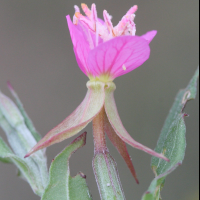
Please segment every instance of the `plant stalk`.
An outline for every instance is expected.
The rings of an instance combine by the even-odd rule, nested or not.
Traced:
[[[108,152],[107,145],[106,147],[106,142],[104,128],[104,113],[105,111],[104,106],[99,113],[93,120],[93,130],[94,146],[94,153],[95,155],[99,153],[103,153]]]

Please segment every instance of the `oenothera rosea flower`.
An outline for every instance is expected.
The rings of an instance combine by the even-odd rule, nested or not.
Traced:
[[[75,56],[78,64],[83,73],[88,76],[90,80],[87,83],[88,91],[82,103],[76,108],[74,112],[70,115],[62,122],[45,135],[46,136],[37,143],[26,156],[30,155],[36,151],[73,136],[82,130],[87,124],[93,120],[93,130],[95,150],[95,154],[108,151],[105,142],[105,133],[122,156],[127,164],[132,174],[135,178],[137,180],[134,168],[127,150],[126,143],[136,148],[144,151],[152,155],[168,161],[168,159],[162,154],[156,152],[134,140],[125,129],[119,117],[114,98],[114,91],[116,87],[113,81],[116,77],[123,75],[135,69],[144,63],[149,58],[150,52],[149,44],[156,34],[155,30],[148,32],[141,36],[136,36],[136,27],[134,21],[137,6],[131,7],[115,28],[111,21],[111,17],[105,9],[103,13],[104,20],[98,18],[95,4],[92,3],[91,10],[84,4],[82,4],[82,8],[86,16],[83,16],[80,12],[78,6],[75,6],[75,14],[72,22],[69,15],[66,17],[73,45]]]

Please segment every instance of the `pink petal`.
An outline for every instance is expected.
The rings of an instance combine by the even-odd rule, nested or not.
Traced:
[[[126,130],[123,125],[118,114],[118,113],[114,98],[114,87],[115,89],[114,83],[110,83],[110,84],[105,90],[105,108],[108,119],[111,125],[118,136],[125,142],[133,147],[144,151],[150,154],[159,158],[161,158],[167,161],[170,161],[162,154],[160,154],[141,144],[133,139]]]
[[[90,48],[88,43],[85,37],[81,31],[80,27],[78,25],[74,25],[71,20],[69,15],[67,16],[66,17],[71,37],[74,48],[75,55],[80,68],[87,76],[87,73],[88,71],[86,62],[88,55],[89,50],[90,52]]]
[[[51,145],[62,141],[73,136],[82,130],[99,112],[102,108],[104,104],[104,100],[105,96],[104,89],[105,84],[101,82],[96,82],[95,88],[93,87],[95,86],[89,83],[88,86],[88,91],[84,99],[81,104],[77,107],[75,111],[70,115],[62,122],[45,135],[30,151],[25,157],[26,157],[30,156],[33,152],[37,151]]]
[[[142,37],[146,40],[147,40],[148,43],[150,43],[156,35],[157,33],[157,31],[155,30],[151,30],[153,31],[150,31],[145,34],[140,37]]]
[[[139,182],[137,178],[135,170],[130,157],[125,143],[115,132],[107,118],[106,114],[105,113],[104,120],[104,130],[107,135],[112,143],[117,149],[120,154],[123,158],[132,174],[135,179],[138,184]]]
[[[120,36],[122,37],[117,37],[99,45],[99,46],[89,52],[88,59],[87,61],[90,72],[94,76],[98,76],[102,74],[109,73],[112,78],[115,78],[131,71],[143,64],[149,57],[150,53],[150,49],[148,43],[144,38],[137,36]]]

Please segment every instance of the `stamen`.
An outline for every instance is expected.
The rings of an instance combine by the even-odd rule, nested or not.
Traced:
[[[124,16],[122,19],[115,28],[115,32],[116,36],[118,36],[122,35],[125,30],[127,26],[128,18],[128,16]]]
[[[96,46],[98,46],[98,41],[99,37],[98,33],[99,31],[99,27],[96,21]]]
[[[82,9],[86,15],[87,16],[90,18],[91,18],[91,12],[87,5],[83,3],[81,5]]]
[[[88,40],[89,40],[89,44],[90,44],[90,49],[94,49],[94,43],[92,39],[91,33],[90,30],[88,29]],[[99,44],[97,43],[96,46]],[[99,42],[97,41],[97,42]]]
[[[134,21],[135,15],[136,14],[132,14],[137,10],[137,6],[133,6],[122,19],[114,29],[114,31],[116,36],[125,35],[135,35],[136,30]]]
[[[96,24],[98,20],[96,6],[95,4],[92,4],[91,9],[91,20],[92,20],[94,24],[94,28],[96,31]]]
[[[75,13],[78,12],[80,13],[80,10],[78,6],[76,5],[74,5]]]
[[[83,23],[81,23],[82,21],[78,24],[81,26],[85,36],[89,44],[91,50],[92,49],[94,48],[94,44],[91,34],[90,30],[86,27],[85,27]]]
[[[75,16],[79,19],[83,17],[85,17],[79,12],[75,12]]]
[[[138,7],[139,6],[135,5],[134,6],[130,8],[126,14],[126,15],[130,15],[135,13],[137,11]]]
[[[98,18],[97,15],[96,5],[94,4],[92,4],[91,9],[94,22],[95,20],[96,22]]]
[[[89,19],[85,17],[81,14],[78,12],[76,12],[75,15],[77,18],[78,19],[90,29],[92,30],[90,31],[95,31],[92,23]]]
[[[112,22],[111,21],[111,17],[105,9],[103,12],[103,14],[104,20],[110,33],[112,33],[114,35]]]
[[[99,31],[98,20],[96,6],[95,4],[92,4],[91,9],[92,14],[91,17],[92,19],[91,20],[93,21],[94,25],[94,29],[96,33],[96,40],[95,43],[96,41],[96,46],[98,46],[98,41],[99,37],[98,33]]]
[[[78,20],[76,16],[74,14],[73,18],[73,22],[76,26],[78,24]],[[80,10],[78,6],[76,5],[74,6],[75,12],[75,13],[78,12],[80,13]]]

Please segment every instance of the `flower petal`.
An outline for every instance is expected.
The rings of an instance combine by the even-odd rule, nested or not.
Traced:
[[[142,37],[146,40],[147,40],[148,43],[150,43],[156,35],[157,33],[157,31],[155,30],[151,30],[153,31],[150,31],[145,34],[140,37]]]
[[[118,114],[118,113],[114,98],[114,93],[115,87],[114,83],[110,82],[108,86],[105,90],[105,110],[108,117],[108,119],[111,125],[118,136],[125,142],[133,147],[144,151],[150,154],[159,158],[161,158],[167,161],[170,161],[162,154],[160,154],[141,144],[134,140],[129,134],[124,127],[122,123]]]
[[[88,91],[83,101],[82,102],[71,115],[70,115],[62,122],[45,135],[30,151],[25,157],[29,156],[34,152],[51,145],[62,141],[73,136],[82,130],[99,112],[102,108],[104,104],[105,95],[104,90],[104,83],[95,81],[97,82],[89,82],[87,83]]]
[[[150,53],[150,49],[148,43],[144,38],[137,36],[120,36],[122,37],[117,37],[106,42],[101,44],[89,52],[88,59],[87,61],[90,72],[93,76],[99,76],[103,74],[110,74],[110,75],[113,79],[117,77],[127,73],[133,70],[143,64],[149,57]]]
[[[85,37],[80,29],[81,28],[77,25],[74,25],[71,20],[69,15],[67,16],[66,17],[71,37],[74,48],[75,55],[79,66],[82,71],[87,75],[88,70],[87,67],[86,60],[88,56],[88,52],[90,51],[90,48],[86,38]]]
[[[132,174],[135,179],[138,184],[139,182],[137,178],[135,170],[130,157],[125,143],[115,132],[110,123],[108,120],[106,113],[105,112],[104,121],[104,130],[108,137],[112,143],[117,149],[120,154],[123,158]]]

